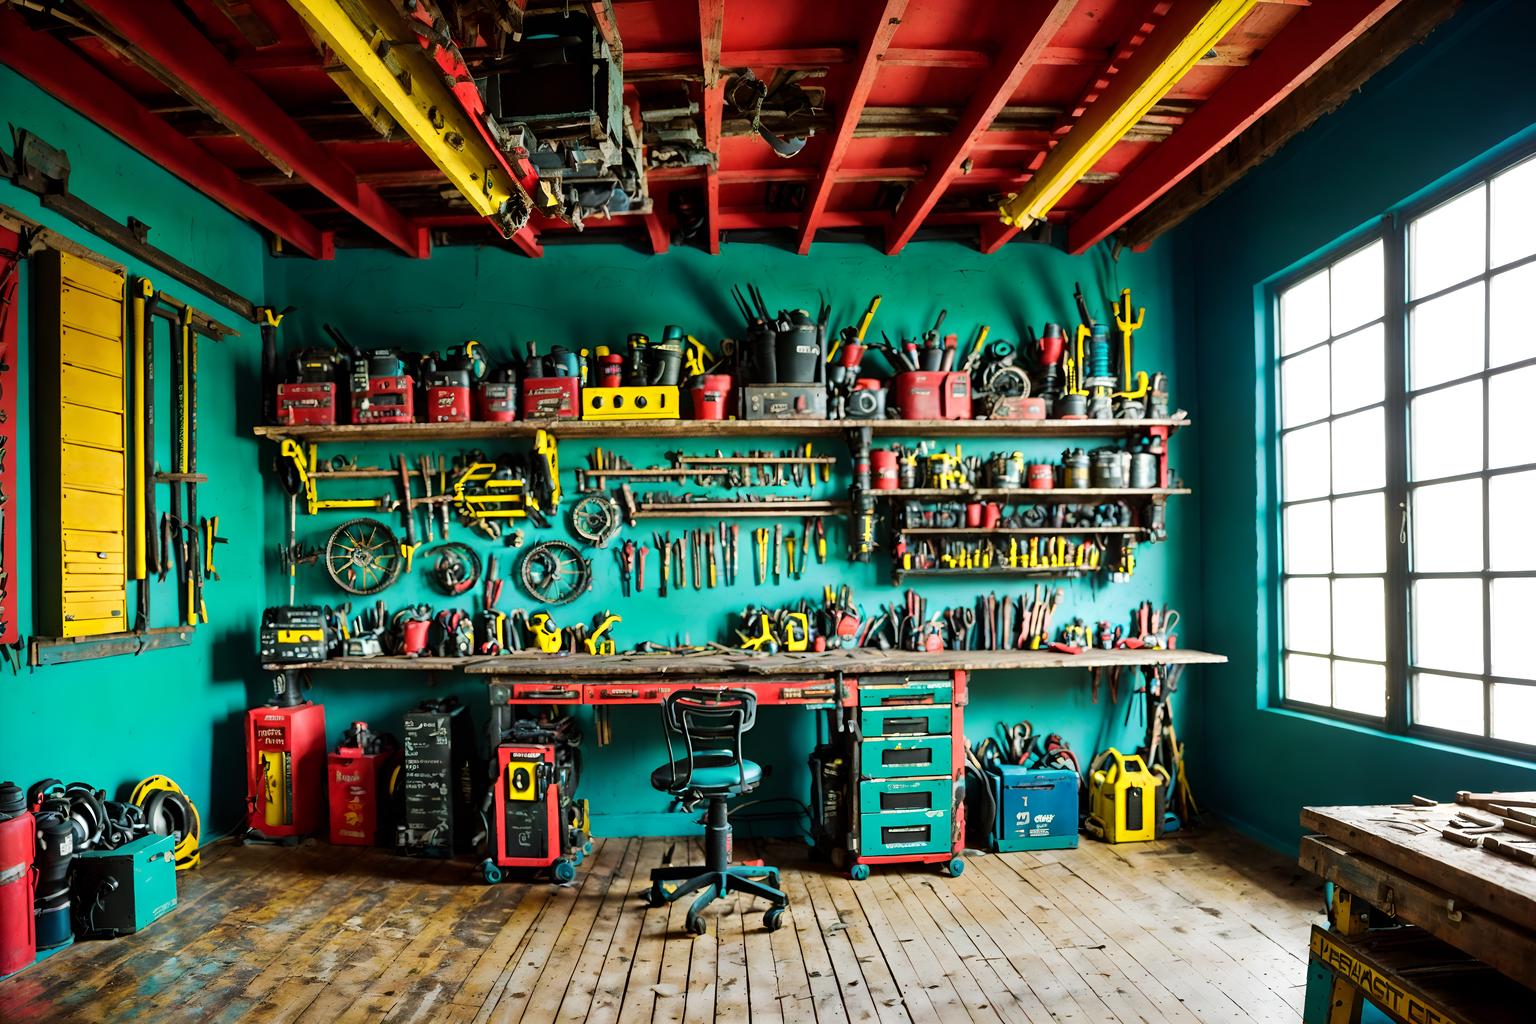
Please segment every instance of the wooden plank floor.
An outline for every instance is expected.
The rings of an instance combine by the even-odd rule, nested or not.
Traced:
[[[674,842],[678,859],[700,851],[683,839],[602,839],[571,887],[529,883],[479,884],[469,863],[422,862],[321,844],[293,849],[220,845],[207,854],[202,870],[183,875],[178,910],[141,934],[112,941],[84,942],[0,985],[0,1022],[302,1021],[329,1024],[360,1022],[544,1022],[843,1021],[1297,1022],[1301,1014],[1308,924],[1319,919],[1320,888],[1287,860],[1226,831],[1213,830],[1158,842],[1111,847],[1086,840],[1080,849],[1037,854],[973,855],[958,880],[924,869],[879,871],[859,884],[806,861],[804,848],[792,842],[739,843],[738,855],[759,854],[782,867],[792,906],[779,932],[764,932],[759,905],[742,898],[713,905],[708,936],[694,939],[683,930],[684,906],[648,911],[636,896]]]

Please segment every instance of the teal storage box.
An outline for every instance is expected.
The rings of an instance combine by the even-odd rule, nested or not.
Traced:
[[[954,686],[953,679],[948,675],[927,679],[918,679],[897,675],[885,676],[869,676],[859,678],[857,688],[859,704],[864,707],[875,706],[953,704]]]
[[[950,808],[954,801],[953,792],[954,782],[950,777],[930,779],[900,779],[866,780],[859,783],[859,810],[866,814],[894,811],[924,811]]]
[[[1075,772],[1065,769],[1030,770],[1017,765],[995,765],[988,768],[996,806],[993,839],[995,849],[1000,852],[1074,848],[1078,845],[1079,777]]]
[[[79,937],[115,937],[139,931],[173,909],[177,902],[173,836],[148,835],[113,850],[89,850],[76,855],[72,866],[71,895],[75,932]]]
[[[949,734],[951,730],[952,708],[947,704],[939,705],[891,706],[861,709],[859,716],[861,735],[866,738],[915,735]]]
[[[952,848],[952,811],[946,809],[929,811],[903,811],[860,815],[860,856],[867,857],[933,854],[949,852]]]
[[[944,775],[951,775],[952,764],[951,751],[953,741],[950,736],[921,736],[915,737],[868,739],[859,744],[859,769],[862,777],[872,779]]]

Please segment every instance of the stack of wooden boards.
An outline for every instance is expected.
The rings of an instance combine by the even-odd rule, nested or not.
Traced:
[[[1536,994],[1536,898],[1536,793],[1460,793],[1452,805],[1416,797],[1411,804],[1305,808],[1300,816],[1303,827],[1316,833],[1301,840],[1300,864],[1349,895],[1334,902],[1333,931],[1313,928],[1312,959],[1337,974],[1350,975],[1372,964],[1406,984],[1399,993],[1453,1014],[1447,1018],[1484,1021],[1529,1020]]]

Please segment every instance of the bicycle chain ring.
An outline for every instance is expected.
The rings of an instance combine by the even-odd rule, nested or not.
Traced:
[[[602,549],[618,533],[621,525],[621,513],[618,503],[611,497],[605,494],[595,494],[582,497],[571,509],[571,527],[576,536],[594,546]]]
[[[376,519],[361,517],[343,523],[334,529],[327,540],[324,551],[325,568],[332,581],[345,592],[359,596],[375,595],[395,582],[403,566],[400,543],[388,526]]]
[[[591,566],[574,545],[562,540],[543,540],[532,545],[524,555],[519,567],[519,579],[525,592],[535,599],[549,605],[557,605],[570,602],[589,588],[591,583]]]

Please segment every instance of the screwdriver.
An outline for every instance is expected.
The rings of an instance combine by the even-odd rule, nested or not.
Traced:
[[[649,554],[649,547],[641,545],[637,550],[636,587],[636,592],[643,592],[645,583],[645,567],[647,555]]]
[[[755,529],[755,537],[757,545],[757,581],[760,586],[766,582],[767,568],[767,554],[768,532],[767,527]]]
[[[775,524],[773,536],[773,578],[776,583],[781,580],[783,536],[782,524]]]
[[[815,528],[817,555],[818,563],[825,564],[827,559],[827,545],[823,518],[817,517],[815,520]]]

